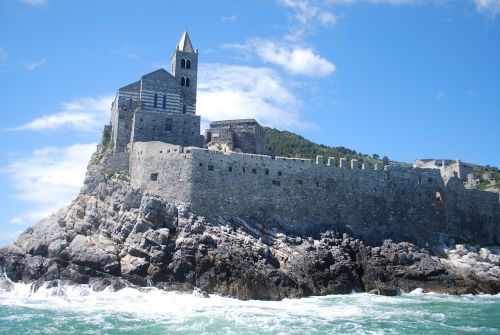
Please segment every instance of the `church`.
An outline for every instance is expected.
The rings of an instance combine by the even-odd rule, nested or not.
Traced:
[[[162,68],[144,75],[138,80],[119,89],[112,104],[111,113],[113,152],[118,153],[128,152],[133,142],[140,142],[157,141],[186,146],[195,146],[199,147],[203,145],[203,138],[200,134],[200,116],[196,116],[197,69],[198,71],[198,50],[193,48],[188,32],[184,32],[178,44],[171,57],[171,65],[170,72]]]

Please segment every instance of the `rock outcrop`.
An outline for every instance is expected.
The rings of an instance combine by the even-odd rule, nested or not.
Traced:
[[[131,187],[126,173],[113,173],[100,161],[106,158],[101,147],[89,168],[81,193],[70,205],[21,234],[14,245],[0,250],[0,269],[13,281],[34,282],[35,289],[47,282],[51,285],[68,284],[91,284],[97,291],[111,285],[116,290],[128,285],[149,286],[178,290],[190,290],[197,288],[209,293],[215,293],[245,299],[273,299],[366,291],[387,295],[419,288],[430,291],[454,293],[498,293],[500,285],[499,249],[470,250],[462,246],[436,257],[410,243],[394,243],[388,239],[380,246],[369,246],[354,237],[334,231],[326,231],[315,237],[289,236],[256,222],[247,222],[238,218],[208,222],[181,204],[174,205],[157,196]],[[0,289],[11,289],[10,282],[0,279]]]

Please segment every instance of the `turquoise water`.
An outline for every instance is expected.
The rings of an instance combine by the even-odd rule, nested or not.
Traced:
[[[94,292],[86,286],[73,286],[40,290],[32,294],[29,285],[17,284],[12,292],[0,292],[0,334],[220,334],[443,334],[500,334],[500,295],[456,296],[425,294],[418,291],[396,297],[383,297],[361,293],[288,300],[276,302],[244,301],[216,296],[205,298],[195,293],[166,292],[155,289],[138,290],[129,288],[116,292]]]

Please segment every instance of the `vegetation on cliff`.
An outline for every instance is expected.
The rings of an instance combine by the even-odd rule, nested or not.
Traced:
[[[361,163],[365,162],[371,165],[378,164],[381,166],[390,164],[393,165],[409,165],[408,163],[404,163],[392,161],[386,156],[380,157],[377,153],[370,156],[341,146],[337,147],[329,147],[325,145],[315,143],[297,134],[287,131],[281,131],[277,129],[265,127],[264,129],[266,136],[267,146],[274,155],[289,157],[315,159],[317,155],[322,155],[326,159],[329,157],[334,157],[338,160],[339,158],[356,159]]]

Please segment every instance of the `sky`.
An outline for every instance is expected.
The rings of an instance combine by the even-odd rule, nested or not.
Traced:
[[[410,162],[416,158],[444,158],[500,167],[500,0],[240,0],[196,1],[0,0],[0,101],[2,121],[0,127],[0,245],[11,243],[20,232],[73,200],[82,185],[87,163],[99,140],[104,125],[109,123],[110,106],[116,90],[161,67],[168,67],[170,57],[184,30],[188,31],[195,48],[199,49],[197,112],[202,118],[203,128],[212,120],[255,118],[263,125],[296,132],[313,141],[331,146],[343,146],[365,154],[387,155],[392,160]]]

